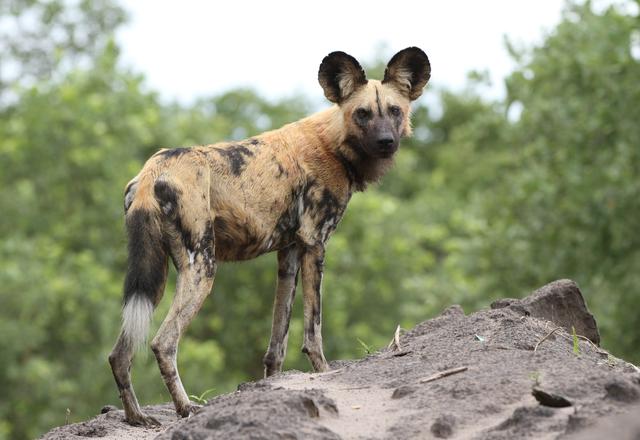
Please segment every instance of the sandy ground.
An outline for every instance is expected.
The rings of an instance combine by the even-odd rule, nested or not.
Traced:
[[[640,438],[640,371],[634,366],[609,354],[586,339],[579,339],[579,353],[575,353],[571,334],[560,326],[581,328],[593,340],[597,340],[597,328],[574,283],[563,281],[545,287],[523,300],[506,300],[495,303],[494,308],[466,315],[458,305],[447,309],[439,316],[400,334],[399,344],[359,360],[333,362],[331,372],[317,374],[286,372],[268,379],[240,385],[238,391],[212,399],[197,415],[185,420],[177,420],[169,404],[145,408],[162,421],[164,426],[154,430],[126,426],[122,410],[114,410],[86,422],[56,428],[42,438],[49,439],[78,439],[82,438],[195,440],[221,438],[292,439],[389,439],[438,438],[473,439]],[[461,370],[454,374],[433,379],[435,373]],[[534,387],[540,390],[538,400],[532,394]]]

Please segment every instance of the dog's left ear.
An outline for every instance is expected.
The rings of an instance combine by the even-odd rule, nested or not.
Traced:
[[[339,104],[349,97],[356,90],[367,83],[366,75],[363,69],[355,58],[343,52],[336,51],[331,53],[324,58],[320,66],[318,74],[318,80],[323,90],[325,95],[329,101]]]
[[[431,68],[429,60],[426,54],[420,49],[416,47],[409,47],[399,52],[392,57],[387,66],[385,71],[384,78],[382,82],[388,84],[393,84],[397,89],[411,100],[417,99],[422,93],[424,87],[430,79]]]

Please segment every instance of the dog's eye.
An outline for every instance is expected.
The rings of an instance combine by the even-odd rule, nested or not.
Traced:
[[[392,116],[400,116],[401,112],[401,111],[400,107],[394,105],[389,107],[389,111]]]
[[[369,115],[370,115],[370,111],[364,108],[358,108],[355,113],[356,113],[356,116],[360,119],[368,119]]]

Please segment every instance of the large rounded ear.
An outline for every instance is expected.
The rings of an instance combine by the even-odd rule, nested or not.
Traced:
[[[420,49],[416,47],[409,47],[399,52],[393,56],[389,62],[385,71],[383,82],[393,84],[397,89],[411,100],[417,99],[421,94],[430,77],[431,69],[429,60],[426,54]]]
[[[318,74],[318,80],[322,88],[327,99],[332,102],[340,104],[361,86],[366,84],[367,80],[364,71],[356,59],[346,53],[337,51],[331,53],[324,58],[320,66]]]

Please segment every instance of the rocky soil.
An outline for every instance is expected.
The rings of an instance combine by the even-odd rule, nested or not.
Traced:
[[[255,382],[240,385],[237,392],[213,398],[196,416],[178,421],[170,404],[144,408],[164,424],[159,428],[149,429],[127,426],[122,410],[104,408],[105,413],[85,422],[55,428],[42,437],[47,440],[84,438],[193,440],[216,439],[388,439],[441,438],[470,439],[558,438],[575,439],[640,439],[640,369],[600,349],[596,322],[588,310],[576,284],[568,280],[560,280],[545,286],[522,300],[508,299],[497,301],[488,309],[466,315],[459,306],[451,306],[439,316],[398,335],[388,348],[360,360],[333,362],[331,372],[314,374],[293,371]]]

